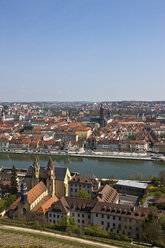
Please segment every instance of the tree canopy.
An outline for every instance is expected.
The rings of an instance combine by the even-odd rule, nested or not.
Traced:
[[[91,199],[91,195],[84,189],[80,189],[82,190],[78,190],[77,196],[78,198],[87,199]]]

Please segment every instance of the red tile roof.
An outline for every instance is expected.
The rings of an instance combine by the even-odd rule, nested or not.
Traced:
[[[27,195],[27,199],[30,205],[31,204],[41,195],[41,194],[45,192],[47,188],[46,187],[45,185],[41,180],[38,184],[29,191],[28,191]]]
[[[32,210],[32,212],[42,213],[45,214],[48,210],[48,208],[50,208],[52,204],[58,201],[58,198],[55,196],[51,197],[49,196],[45,196]]]

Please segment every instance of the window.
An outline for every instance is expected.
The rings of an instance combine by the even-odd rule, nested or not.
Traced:
[[[102,221],[101,224],[104,225],[104,221]]]
[[[84,220],[82,220],[82,224],[84,224]]]
[[[57,218],[59,218],[59,215],[57,215]]]
[[[23,215],[26,215],[26,211],[27,212],[25,208],[23,208]]]
[[[90,219],[90,215],[88,215],[88,219]]]
[[[49,217],[52,217],[52,214],[50,212]]]
[[[102,218],[104,218],[104,215],[102,213]]]
[[[113,216],[113,220],[115,220],[115,216]]]
[[[78,217],[80,217],[80,214],[78,212]]]
[[[80,223],[80,220],[78,218],[78,223]]]
[[[107,218],[108,219],[111,217],[108,215]]]
[[[77,192],[77,189],[75,189],[75,192]]]
[[[121,220],[121,217],[119,217],[119,220]]]
[[[84,214],[82,214],[82,218],[84,218]]]
[[[74,216],[74,213],[72,213],[72,216]]]

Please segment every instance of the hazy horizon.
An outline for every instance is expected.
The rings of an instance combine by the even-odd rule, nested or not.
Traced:
[[[165,100],[164,96],[165,86],[165,34],[164,30],[165,24],[165,0],[124,0],[84,0],[80,1],[74,0],[47,0],[49,1],[42,0],[30,1],[20,0],[15,1],[3,0],[0,3],[0,81],[1,93],[0,102],[47,102],[56,101],[61,102],[74,101],[89,101],[93,102],[110,101],[161,101]]]

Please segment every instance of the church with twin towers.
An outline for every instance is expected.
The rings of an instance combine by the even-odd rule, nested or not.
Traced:
[[[50,196],[54,196],[55,195],[59,198],[63,196],[68,196],[69,194],[69,187],[68,183],[71,178],[71,174],[68,168],[61,167],[57,166],[53,163],[52,159],[50,158],[46,167],[45,166],[41,166],[40,167],[39,162],[37,157],[35,157],[35,161],[34,159],[33,165],[29,166],[29,167],[25,176],[24,183],[26,183],[27,189],[28,192],[30,190],[41,181],[44,183],[47,189]]]

